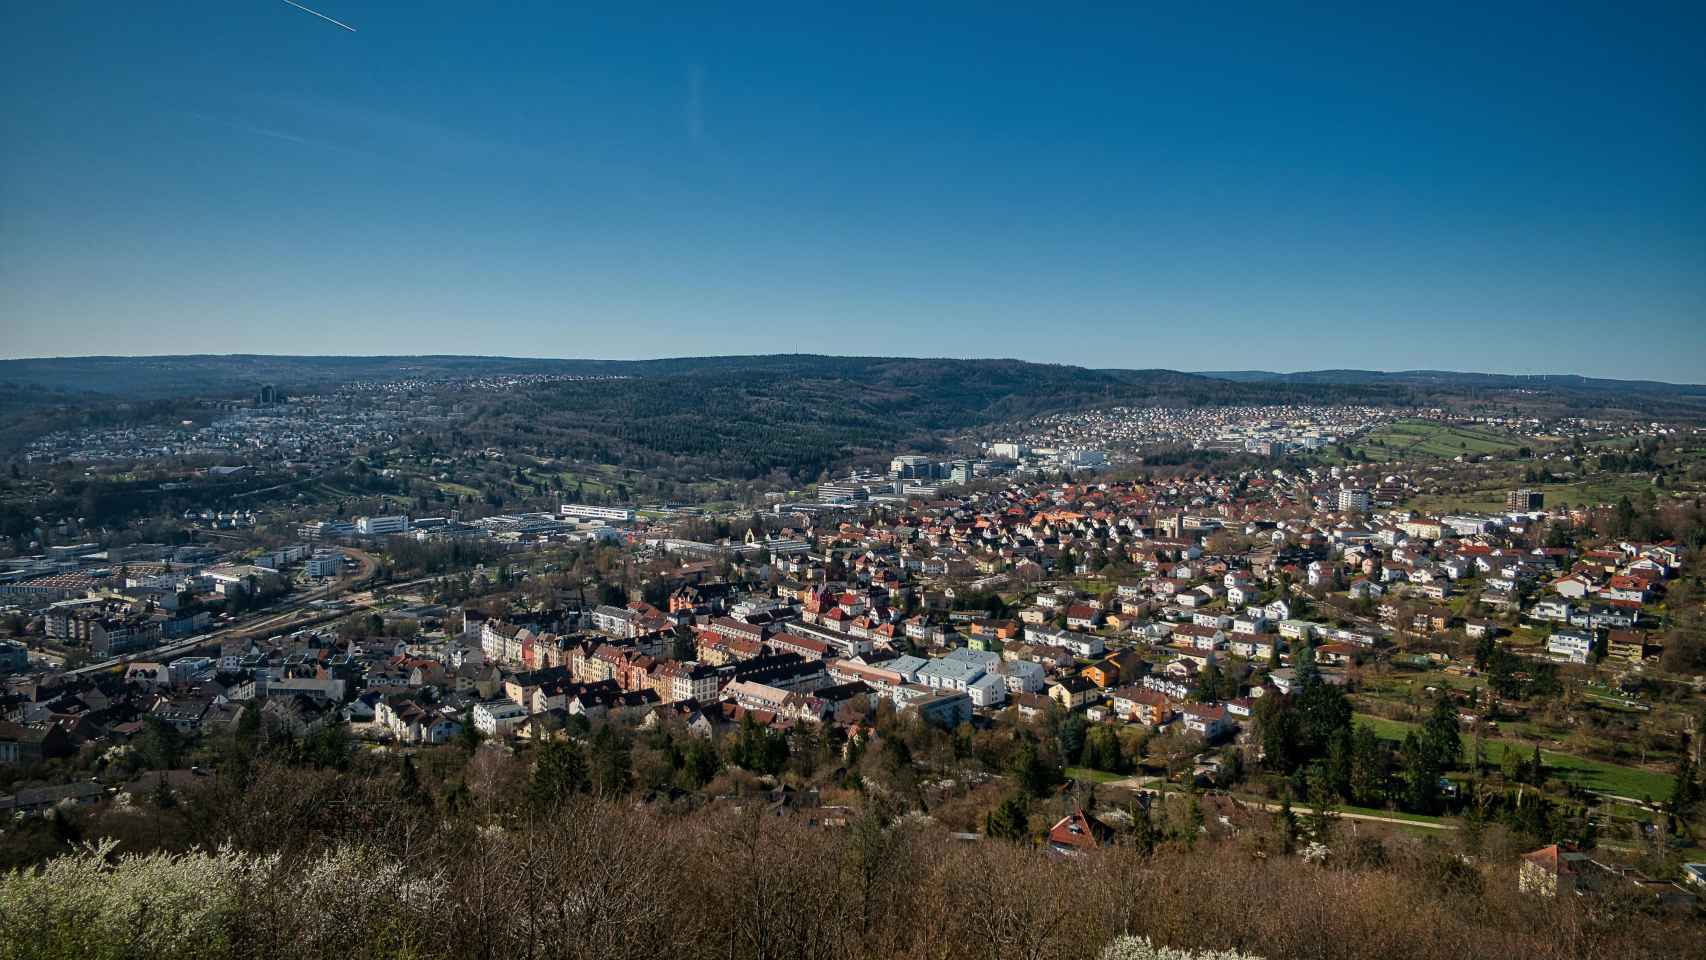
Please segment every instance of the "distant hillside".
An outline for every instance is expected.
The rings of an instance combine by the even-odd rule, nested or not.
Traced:
[[[1392,400],[1400,392],[1385,388],[1323,385],[1240,384],[1171,371],[1099,371],[1010,360],[867,358],[786,355],[645,361],[611,367],[633,379],[552,383],[536,389],[487,398],[459,433],[477,443],[514,444],[543,454],[698,475],[751,478],[778,470],[802,480],[861,457],[883,457],[902,447],[931,450],[941,435],[1055,412],[1116,404],[1204,405],[1326,399]]]
[[[882,457],[903,446],[929,450],[945,435],[1062,411],[1123,404],[1180,406],[1347,402],[1406,407],[1435,405],[1504,415],[1671,416],[1706,419],[1706,387],[1554,377],[1432,372],[1319,371],[1292,375],[1253,371],[1199,374],[1160,369],[1110,370],[999,359],[980,360],[826,356],[804,354],[673,358],[632,361],[445,356],[383,357],[180,356],[139,358],[99,357],[0,361],[0,448],[12,448],[55,425],[110,423],[175,417],[173,406],[191,398],[252,396],[265,383],[291,393],[322,391],[359,380],[446,379],[533,373],[622,378],[551,382],[519,390],[470,392],[457,398],[471,407],[473,415],[441,438],[449,448],[492,444],[554,456],[666,470],[685,476],[751,477],[780,470],[800,480],[860,458]]]
[[[1605,379],[1563,374],[1533,375],[1516,375],[1428,370],[1397,371],[1393,372],[1342,369],[1283,373],[1256,370],[1202,372],[1199,376],[1244,383],[1403,385],[1423,388],[1450,389],[1463,388],[1633,392],[1666,394],[1676,396],[1706,396],[1706,386],[1667,383],[1658,381]]]

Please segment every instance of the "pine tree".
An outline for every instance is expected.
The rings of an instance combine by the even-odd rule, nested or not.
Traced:
[[[411,756],[405,755],[402,764],[399,775],[398,794],[400,800],[409,805],[421,805],[429,799],[422,788],[417,771]]]
[[[1691,758],[1685,755],[1678,765],[1674,778],[1668,805],[1668,813],[1679,819],[1685,819],[1689,810],[1698,798],[1700,789],[1696,779],[1695,767]]]
[[[1275,824],[1281,838],[1282,852],[1288,855],[1295,851],[1299,832],[1298,819],[1292,807],[1290,792],[1288,788],[1282,797],[1281,806],[1275,817]]]
[[[1448,696],[1442,693],[1436,701],[1432,712],[1424,726],[1422,747],[1428,752],[1433,763],[1441,772],[1455,768],[1461,759],[1462,750],[1460,724],[1456,708]]]
[[[1029,839],[1029,800],[1023,792],[1015,791],[1007,796],[996,808],[986,815],[984,832],[987,838],[1022,842]]]
[[[1334,828],[1338,820],[1336,796],[1323,770],[1318,766],[1310,780],[1308,798],[1312,808],[1309,820],[1310,833],[1315,841],[1325,844],[1330,842]]]
[[[574,793],[584,793],[591,788],[591,780],[586,761],[579,746],[571,741],[552,741],[543,745],[535,763],[528,789],[529,800],[537,810],[552,810]]]

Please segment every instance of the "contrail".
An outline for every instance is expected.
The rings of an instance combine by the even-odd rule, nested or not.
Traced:
[[[333,18],[320,13],[292,0],[284,0],[282,1],[298,9],[313,15],[336,25],[351,32],[357,32],[355,28]]]

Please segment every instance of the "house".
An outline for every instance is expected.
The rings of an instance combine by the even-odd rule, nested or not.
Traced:
[[[1086,604],[1074,604],[1066,609],[1066,624],[1069,629],[1076,630],[1093,630],[1101,623],[1103,615],[1101,610]]]
[[[1257,661],[1270,659],[1274,654],[1277,643],[1271,635],[1261,635],[1253,637],[1239,635],[1229,643],[1229,652],[1235,656]]]
[[[1231,732],[1233,725],[1224,706],[1201,704],[1183,704],[1178,707],[1177,712],[1187,731],[1198,734],[1208,741],[1214,741]]]
[[[1080,809],[1076,809],[1073,813],[1061,819],[1049,831],[1048,842],[1052,850],[1064,854],[1072,854],[1095,848],[1114,840],[1114,831],[1105,824]]]
[[[1315,647],[1314,656],[1317,663],[1342,666],[1351,664],[1359,652],[1359,648],[1351,644],[1340,642],[1334,642]]]
[[[1135,651],[1126,650],[1110,654],[1082,670],[1081,674],[1091,679],[1100,688],[1105,690],[1135,680],[1149,671],[1150,665],[1139,657]]]
[[[1548,639],[1547,648],[1548,652],[1554,655],[1563,657],[1574,663],[1581,664],[1587,663],[1591,657],[1594,639],[1590,632],[1557,631]]]
[[[1182,647],[1201,651],[1213,651],[1225,648],[1226,642],[1223,631],[1215,627],[1201,626],[1194,624],[1181,624],[1174,627],[1172,637],[1174,646]]]
[[[1646,650],[1645,635],[1634,631],[1622,630],[1613,630],[1608,633],[1606,653],[1609,658],[1630,662],[1638,662],[1644,658]]]
[[[1110,703],[1117,715],[1125,719],[1150,726],[1160,726],[1172,718],[1171,702],[1165,694],[1139,685],[1120,687],[1110,695]]]
[[[1557,844],[1552,844],[1524,855],[1519,866],[1518,888],[1521,893],[1554,898],[1562,890],[1577,892],[1587,888],[1591,863],[1588,855]]]
[[[485,737],[500,737],[510,735],[529,715],[528,708],[509,700],[480,701],[472,708],[472,718],[476,729]]]
[[[1100,690],[1090,679],[1080,676],[1069,676],[1061,679],[1048,687],[1048,696],[1068,711],[1094,702],[1100,698]]]
[[[93,804],[106,796],[106,788],[97,781],[86,780],[69,784],[21,789],[11,796],[0,796],[0,815],[27,814],[49,811],[63,803],[72,803],[80,805]]]
[[[1028,660],[1004,661],[996,670],[1004,677],[1010,694],[1032,694],[1039,693],[1044,689],[1046,673],[1041,664]]]

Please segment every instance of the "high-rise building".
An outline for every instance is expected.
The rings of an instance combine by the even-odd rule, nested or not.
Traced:
[[[1507,509],[1520,512],[1530,512],[1544,509],[1544,495],[1542,491],[1527,488],[1510,491],[1507,495],[1506,502]]]
[[[929,479],[934,475],[933,464],[929,457],[918,455],[901,455],[892,459],[890,464],[889,473],[892,478],[903,479]]]
[[[356,520],[356,531],[363,536],[376,536],[405,533],[409,531],[409,519],[405,514],[395,516],[361,517]]]
[[[1343,488],[1338,491],[1337,498],[1337,507],[1340,512],[1367,512],[1371,504],[1370,494],[1367,490],[1358,488]]]

